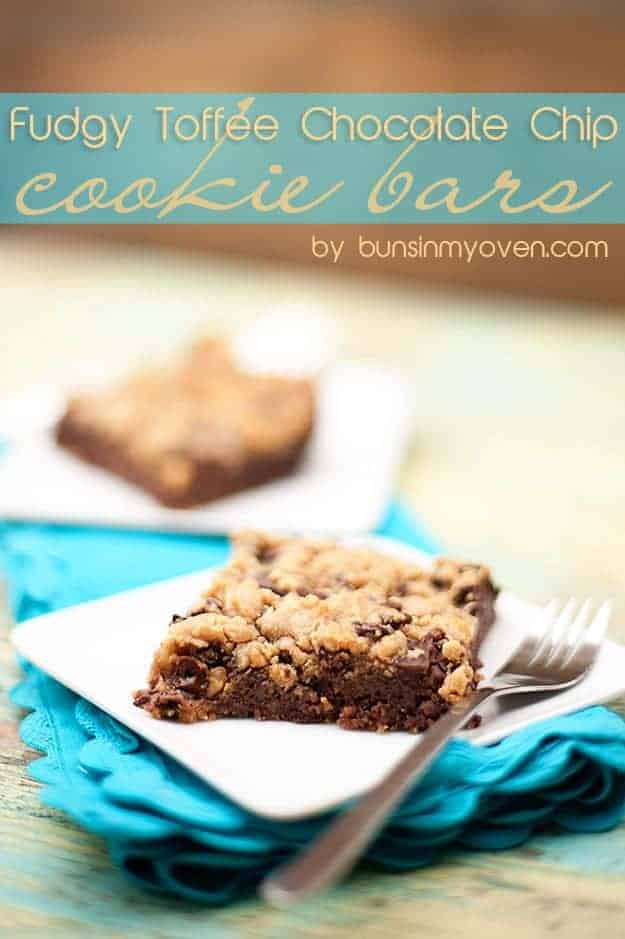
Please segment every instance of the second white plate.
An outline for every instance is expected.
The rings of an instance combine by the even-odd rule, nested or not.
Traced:
[[[409,427],[409,403],[405,383],[397,373],[382,367],[347,362],[330,368],[319,381],[318,423],[309,452],[294,475],[190,510],[166,509],[141,490],[111,474],[83,462],[62,450],[45,429],[11,439],[5,453],[0,455],[0,518],[203,533],[222,533],[250,527],[287,531],[315,531],[341,534],[372,530],[377,526],[390,502]],[[24,397],[31,423],[37,423],[37,401],[34,405]],[[39,406],[46,421],[50,419],[43,399]],[[11,409],[20,412],[19,399]],[[4,433],[0,419],[0,438]]]

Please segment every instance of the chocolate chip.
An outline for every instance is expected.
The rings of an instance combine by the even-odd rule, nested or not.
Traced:
[[[221,646],[213,644],[197,651],[196,655],[198,660],[210,667],[223,666],[230,657],[230,656]]]
[[[407,612],[399,611],[387,612],[382,613],[380,619],[382,624],[398,628],[403,625],[406,625],[411,622],[412,618]]]
[[[178,714],[184,702],[184,700],[180,692],[159,692],[153,696],[153,702],[154,710],[159,711],[163,717],[170,718],[175,718]]]
[[[421,674],[427,671],[429,663],[429,657],[425,654],[414,654],[410,655],[407,655],[397,660],[394,664],[399,668],[403,670],[410,671]]]
[[[434,575],[429,579],[432,586],[439,590],[443,590],[449,588],[451,584],[451,579],[447,577],[440,575]]]
[[[407,645],[409,654],[398,660],[395,664],[402,669],[408,669],[420,673],[430,672],[432,684],[438,687],[444,680],[446,673],[440,662],[441,656],[440,645],[445,635],[441,629],[435,629],[419,640],[409,639]]]
[[[462,607],[471,601],[476,601],[473,584],[461,588],[452,592],[452,599],[455,606]]]
[[[205,688],[208,676],[208,670],[205,664],[196,658],[188,656],[182,656],[177,660],[175,669],[172,678],[172,682],[178,688],[192,694],[197,693],[201,693]]]
[[[389,634],[392,631],[384,625],[361,622],[355,622],[354,625],[356,634],[364,638],[378,639],[385,635]]]

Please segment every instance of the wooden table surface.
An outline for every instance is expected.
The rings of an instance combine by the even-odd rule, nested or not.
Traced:
[[[538,600],[571,594],[615,597],[614,637],[625,639],[625,317],[593,308],[574,310],[466,294],[428,294],[350,276],[308,273],[231,262],[109,250],[96,254],[80,245],[3,236],[0,246],[0,393],[64,376],[90,360],[113,368],[141,354],[159,351],[199,327],[233,328],[277,301],[310,302],[335,314],[343,330],[345,354],[381,358],[406,368],[414,393],[414,434],[399,484],[406,500],[452,552],[492,563],[499,581]],[[112,865],[102,843],[39,802],[39,786],[28,778],[26,767],[33,756],[18,739],[19,712],[8,702],[6,691],[19,676],[7,640],[9,623],[5,605],[0,620],[0,932],[9,936],[128,937],[322,937],[455,936],[557,937],[620,936],[625,912],[625,827],[597,836],[540,835],[520,849],[498,854],[457,852],[427,870],[400,875],[361,871],[332,895],[290,914],[274,912],[252,899],[220,911],[146,894],[128,883]]]

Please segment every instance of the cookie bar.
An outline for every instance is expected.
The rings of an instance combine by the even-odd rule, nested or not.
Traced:
[[[188,722],[223,717],[248,717],[299,722],[334,722],[352,729],[423,731],[453,703],[469,695],[476,686],[476,653],[480,633],[493,622],[496,592],[486,568],[439,558],[428,571],[370,549],[345,547],[332,542],[282,538],[246,532],[235,539],[232,560],[216,577],[206,595],[184,616],[173,616],[167,635],[153,658],[148,689],[137,692],[133,701],[156,717]]]
[[[166,506],[184,508],[204,503],[293,472],[312,433],[314,413],[314,391],[310,380],[245,373],[236,367],[223,344],[207,340],[194,346],[179,364],[145,370],[102,392],[84,393],[72,398],[55,431],[58,443],[83,459],[108,470],[145,489]]]

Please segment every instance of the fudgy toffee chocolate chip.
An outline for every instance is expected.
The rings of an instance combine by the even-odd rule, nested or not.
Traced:
[[[470,567],[461,578],[457,561],[443,560],[431,574],[368,550],[351,549],[330,543],[251,534],[235,539],[233,559],[192,612],[213,615],[176,617],[174,626],[154,658],[149,690],[137,693],[136,703],[158,717],[187,722],[222,717],[250,717],[308,722],[335,721],[351,729],[420,731],[475,687],[475,643],[479,628],[493,618],[496,592],[485,568]],[[271,561],[260,564],[255,552],[265,543],[273,553]],[[438,574],[447,586],[436,593],[429,578]],[[477,622],[467,615],[467,607],[478,602]]]

